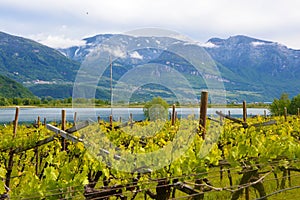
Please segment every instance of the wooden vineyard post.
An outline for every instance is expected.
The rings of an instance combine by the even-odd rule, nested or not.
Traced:
[[[62,114],[61,112],[62,116],[60,117],[62,117],[61,121],[62,125],[61,126],[61,130],[65,131],[66,129],[66,110],[62,110]],[[66,141],[63,137],[62,141],[62,145],[64,152],[66,149]]]
[[[172,109],[172,123],[171,121],[173,127],[175,124],[175,122],[176,118],[175,120],[176,116],[176,112],[175,114],[176,111],[175,110],[176,106],[177,105],[173,104]]]
[[[74,112],[74,120],[73,125],[76,126],[77,116],[77,112]]]
[[[264,110],[264,118],[267,118],[266,110]]]
[[[61,124],[62,122],[61,130],[65,131],[66,129],[66,110],[62,110],[62,115]]]
[[[34,148],[35,158],[35,163],[36,161],[35,166],[36,176],[38,176],[39,168],[39,156],[38,147],[36,147]],[[36,128],[39,128],[41,124],[40,116],[38,116],[37,122],[36,126],[38,127]]]
[[[44,126],[46,126],[46,123],[47,121],[45,116],[44,120],[44,124],[43,122]]]
[[[297,108],[297,116],[300,117],[300,108]]]
[[[287,120],[287,109],[288,108],[284,107],[284,116],[286,122]]]
[[[111,114],[109,117],[110,128],[111,127],[113,126],[113,118]]]
[[[99,115],[97,118],[98,124],[100,124],[101,118]]]
[[[8,189],[10,186],[10,182],[11,176],[13,165],[14,152],[11,150],[10,149],[9,155],[9,159],[7,169],[5,183],[5,185]],[[8,191],[10,190],[6,189],[8,193]]]
[[[231,111],[229,109],[228,111],[228,115],[230,118],[231,114]]]
[[[133,116],[131,112],[130,114],[129,121],[131,129],[133,126]]]
[[[206,119],[208,103],[208,92],[206,91],[202,91],[201,95],[200,110],[200,117],[199,126],[199,130],[202,134],[203,141],[205,139],[206,129]]]
[[[9,188],[10,186],[11,175],[13,166],[14,152],[12,148],[11,148],[9,152],[9,156],[7,168],[5,184],[6,187]],[[20,108],[18,106],[16,107],[15,118],[13,124],[13,140],[16,136],[18,123],[19,113]],[[8,192],[8,188],[7,190],[6,188],[7,192]]]
[[[40,125],[40,116],[38,116],[37,123],[37,127],[41,126]]]
[[[247,112],[246,101],[243,101],[243,122],[246,123],[247,119]]]
[[[223,122],[223,117],[224,116],[220,115],[220,119],[221,125]],[[222,114],[222,111],[219,112]]]
[[[18,124],[19,114],[20,107],[17,106],[16,108],[15,117],[13,125],[13,136],[15,139],[16,135],[17,129]]]
[[[250,200],[250,192],[249,187],[246,187],[245,190],[245,198],[246,200]]]
[[[36,176],[38,176],[39,168],[39,156],[38,147],[36,147],[34,148],[35,158],[35,163],[36,161],[35,166]]]

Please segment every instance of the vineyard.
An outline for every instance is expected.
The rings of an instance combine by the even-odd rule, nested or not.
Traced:
[[[13,123],[0,127],[0,179],[0,199],[154,199],[158,200],[173,199],[247,199],[299,199],[300,179],[300,116],[271,117],[267,116],[255,116],[251,118],[237,119],[218,111],[218,115],[197,119],[191,116],[187,119],[176,119],[174,113],[171,120],[165,121],[161,120],[136,122],[132,119],[125,123],[113,121],[107,122],[100,119],[96,122],[65,123],[62,116],[61,123],[42,123],[38,120],[34,125],[17,125],[17,120]]]

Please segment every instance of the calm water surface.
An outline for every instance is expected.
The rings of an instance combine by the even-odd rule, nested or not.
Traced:
[[[20,108],[19,118],[19,122],[33,122],[40,116],[41,120],[47,119],[47,121],[61,121],[61,113],[62,109],[65,109],[67,114],[67,121],[73,121],[75,111],[77,114],[77,120],[89,120],[96,121],[98,116],[107,121],[112,111],[115,120],[117,120],[121,117],[123,121],[127,121],[131,112],[135,121],[144,119],[143,109],[141,108],[84,108]],[[227,114],[229,110],[232,116],[238,117],[242,116],[242,108],[208,108],[208,116],[214,116],[216,111],[221,111]],[[15,108],[0,108],[0,123],[7,123],[13,121],[15,114]],[[177,108],[178,117],[186,118],[189,115],[194,114],[197,118],[199,115],[199,108]],[[269,116],[269,110],[261,108],[248,108],[247,112],[249,116],[254,115],[263,115],[265,110]],[[169,111],[171,112],[171,108]]]

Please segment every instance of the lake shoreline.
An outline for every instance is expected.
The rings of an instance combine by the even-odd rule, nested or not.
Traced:
[[[5,108],[14,108],[18,107],[23,108],[111,108],[111,105],[94,105],[86,106],[88,105],[78,106],[75,104],[76,106],[68,104],[64,104],[66,105],[60,105],[56,106],[50,105],[16,105],[4,106],[0,106],[0,109]],[[209,103],[208,108],[242,108],[242,104],[222,104],[218,105],[214,104],[210,104]],[[144,107],[143,103],[142,105],[113,105],[113,108],[142,108]],[[256,108],[269,109],[269,104],[260,105],[254,104],[249,104],[248,103],[247,108]],[[199,105],[185,105],[181,106],[175,106],[178,108],[197,108],[201,106]],[[169,108],[172,108],[172,105],[169,105]]]
[[[117,121],[121,118],[123,121],[127,121],[130,115],[132,114],[135,121],[137,121],[145,119],[143,108],[132,107],[112,108],[107,107],[105,108],[51,108],[29,107],[21,107],[19,113],[19,122],[34,122],[39,116],[42,121],[45,117],[47,121],[61,121],[61,116],[62,110],[66,110],[67,117],[67,121],[74,121],[74,116],[76,111],[77,120],[79,121],[88,120],[97,121],[98,117],[108,122],[110,115],[113,115],[114,120]],[[207,115],[210,116],[217,116],[215,111],[221,111],[225,114],[228,114],[230,110],[231,116],[240,118],[242,115],[242,108],[230,108],[208,108]],[[5,123],[12,122],[14,118],[16,109],[13,107],[11,108],[0,108],[0,123]],[[200,107],[190,108],[176,108],[177,113],[179,118],[186,118],[190,115],[194,115],[198,118]],[[269,109],[261,108],[248,108],[247,111],[249,117],[257,115],[262,115],[266,112],[267,115],[271,115]],[[173,109],[169,108],[169,113],[171,113]]]

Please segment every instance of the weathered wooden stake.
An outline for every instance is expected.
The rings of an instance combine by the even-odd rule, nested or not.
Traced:
[[[9,152],[9,156],[7,168],[5,184],[8,189],[10,187],[10,183],[12,171],[14,162],[13,163],[14,156],[14,152],[11,147],[11,150]],[[19,113],[20,108],[18,106],[16,107],[15,118],[13,124],[13,138],[17,137],[16,136],[18,123]],[[6,189],[7,192],[10,190]]]
[[[288,108],[284,107],[284,116],[286,122],[287,120],[287,109]]]
[[[264,110],[264,118],[267,118],[266,110]]]
[[[62,122],[61,130],[65,131],[66,129],[66,110],[62,110],[62,115],[61,124]],[[62,145],[64,152],[66,149],[66,141],[63,137],[62,139]]]
[[[245,190],[245,198],[246,200],[250,200],[250,192],[249,187],[246,187]]]
[[[62,110],[62,116],[61,121],[62,125],[61,130],[65,131],[66,129],[66,110]]]
[[[229,109],[228,111],[228,115],[230,118],[231,114],[231,111]]]
[[[176,119],[176,113],[175,115],[176,110],[175,112],[176,105],[174,104],[173,103],[172,110],[172,126],[176,125],[175,124],[175,119],[176,121],[175,117]]]
[[[6,187],[9,188],[10,186],[11,175],[13,167],[14,161],[13,163],[14,153],[12,150],[9,153],[9,158],[7,168],[5,183]],[[9,191],[7,188],[6,191]]]
[[[201,95],[200,110],[200,114],[199,129],[202,134],[202,138],[205,139],[206,129],[206,119],[208,103],[208,92],[206,91],[202,91]]]
[[[40,116],[38,116],[37,123],[37,127],[41,126],[40,125]]]
[[[131,129],[133,126],[133,116],[131,112],[130,114],[129,122],[130,124]]]
[[[99,124],[100,124],[101,118],[99,115],[97,119],[98,123]]]
[[[73,125],[76,126],[77,116],[77,112],[74,112],[74,120]]]
[[[34,152],[35,150],[35,155],[36,163],[35,168],[36,172],[36,176],[38,176],[39,168],[39,156],[38,147],[35,147]],[[40,127],[41,123],[40,116],[38,116],[37,123],[37,127]]]
[[[18,105],[16,108],[15,117],[13,125],[13,135],[14,133],[13,137],[15,138],[16,137],[17,129],[18,124],[19,114],[20,107]]]
[[[46,121],[47,123],[46,118],[45,116],[43,125],[46,126]]]
[[[38,147],[35,147],[34,152],[35,150],[35,162],[36,160],[35,166],[36,176],[38,176],[39,168],[39,156]]]
[[[246,101],[243,101],[243,122],[246,123],[247,119],[247,110]]]
[[[299,118],[300,115],[300,108],[297,108],[297,114]]]
[[[122,117],[120,115],[119,120],[119,122],[122,123]]]
[[[113,118],[111,114],[109,117],[110,126],[112,127],[113,125]]]
[[[223,123],[223,117],[224,116],[220,115],[220,122]],[[219,112],[222,114],[222,111]]]

